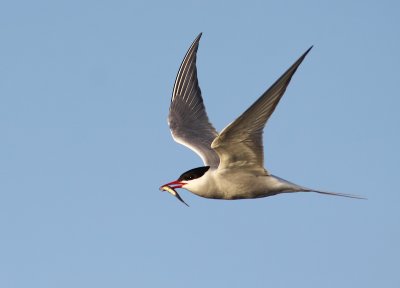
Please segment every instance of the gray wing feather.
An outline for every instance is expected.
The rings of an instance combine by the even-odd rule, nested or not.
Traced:
[[[213,142],[211,146],[215,149],[219,156],[221,161],[219,169],[240,167],[244,167],[258,169],[264,169],[263,140],[262,142],[263,129],[267,121],[275,109],[286,89],[293,75],[312,47],[311,47],[268,89],[252,106],[251,106],[238,118],[224,129],[220,134]]]
[[[203,101],[197,77],[196,56],[200,39],[202,34],[200,33],[194,41],[187,52],[179,69],[175,82],[172,95],[168,119],[168,123],[173,137],[175,141],[191,149],[201,157],[205,165],[213,167],[218,167],[219,162],[219,158],[217,154],[211,147],[211,143],[218,135],[215,129],[209,121]]]

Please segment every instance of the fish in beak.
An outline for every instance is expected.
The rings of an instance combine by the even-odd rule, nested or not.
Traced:
[[[176,197],[176,198],[187,206],[189,207],[189,206],[180,196],[174,188],[180,188],[184,185],[178,181],[174,181],[174,182],[169,183],[162,186],[160,188],[161,191],[166,191],[170,193],[172,195]],[[173,185],[175,186],[172,186]]]

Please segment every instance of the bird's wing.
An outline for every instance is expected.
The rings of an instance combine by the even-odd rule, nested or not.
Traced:
[[[265,125],[284,93],[293,75],[305,57],[312,47],[311,47],[251,106],[238,118],[233,122],[227,126],[213,142],[211,146],[217,153],[220,158],[220,164],[218,169],[231,168],[264,169],[263,143],[262,139],[263,129]]]
[[[209,121],[205,108],[197,78],[196,59],[196,55],[201,35],[201,32],[193,42],[186,54],[179,69],[174,85],[168,118],[168,122],[173,139],[177,142],[189,148],[198,154],[202,159],[205,165],[217,168],[219,163],[219,158],[217,154],[211,147],[212,142],[218,135],[215,129]]]

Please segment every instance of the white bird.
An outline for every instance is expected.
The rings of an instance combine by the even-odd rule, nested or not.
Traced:
[[[159,189],[169,191],[165,187],[174,188],[183,188],[201,197],[216,199],[246,199],[266,197],[282,193],[299,192],[315,192],[323,194],[356,198],[362,198],[354,195],[321,191],[304,187],[293,183],[271,174],[264,167],[263,142],[263,128],[283,95],[293,75],[312,47],[311,47],[252,105],[238,118],[218,133],[209,121],[205,108],[197,78],[196,55],[200,39],[202,34],[200,33],[193,42],[186,54],[179,69],[174,85],[169,112],[168,121],[172,136],[175,141],[189,148],[199,155],[203,161],[205,166],[192,169],[184,173],[175,181],[163,185]],[[183,201],[174,189],[175,193],[168,191]]]

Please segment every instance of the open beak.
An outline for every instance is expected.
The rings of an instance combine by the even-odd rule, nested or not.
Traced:
[[[176,188],[180,188],[187,183],[183,183],[178,181],[174,181],[161,186],[160,189],[162,191],[166,191],[170,193],[172,195],[176,197],[176,198],[187,206],[189,207],[189,205],[183,200],[175,189]]]
[[[178,180],[174,181],[173,181],[165,184],[160,187],[160,190],[164,190],[162,189],[164,186],[168,186],[174,189],[178,188],[182,188],[186,183],[183,183]]]

